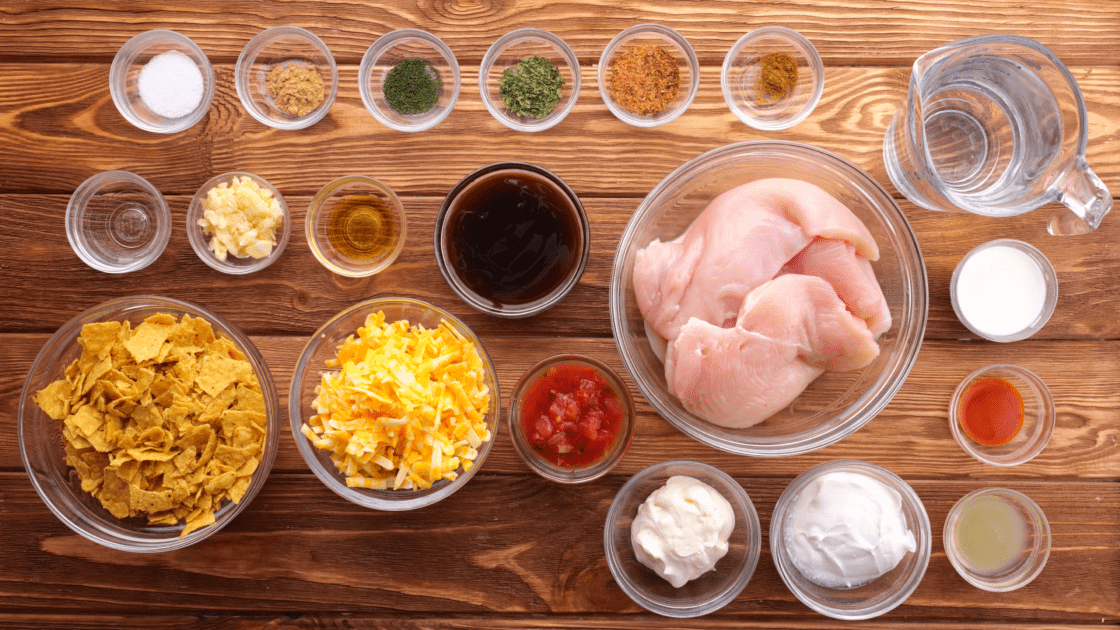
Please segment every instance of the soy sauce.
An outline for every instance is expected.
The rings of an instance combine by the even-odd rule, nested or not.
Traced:
[[[581,249],[581,218],[573,199],[560,185],[541,174],[521,169],[503,169],[482,175],[465,186],[448,207],[446,238],[447,262],[465,286],[484,300],[507,305],[526,304],[543,298],[563,284],[579,264]]]

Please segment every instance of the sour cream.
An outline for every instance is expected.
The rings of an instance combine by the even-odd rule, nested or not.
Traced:
[[[677,588],[713,569],[718,561],[728,552],[728,540],[734,528],[735,520],[731,504],[713,488],[702,482],[688,476],[672,476],[665,485],[653,492],[640,507],[631,527],[631,540],[637,560]]]
[[[915,535],[907,528],[900,493],[877,480],[862,474],[847,472],[831,472],[819,476],[802,489],[793,500],[784,530],[785,542],[794,566],[811,581],[827,588],[850,588],[872,581],[896,567],[906,554],[917,550]]]

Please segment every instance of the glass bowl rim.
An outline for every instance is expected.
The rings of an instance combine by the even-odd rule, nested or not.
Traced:
[[[360,97],[367,111],[380,123],[394,130],[404,132],[419,132],[433,128],[447,118],[455,107],[461,90],[461,70],[456,57],[451,49],[441,38],[427,31],[413,28],[391,30],[374,41],[364,54],[359,66],[358,79]],[[449,102],[443,110],[429,120],[416,124],[402,125],[388,118],[376,104],[370,92],[370,85],[373,69],[383,54],[399,42],[408,38],[419,39],[441,55],[452,70],[453,86]],[[416,116],[425,116],[427,112]]]
[[[138,128],[148,132],[170,134],[181,132],[192,127],[204,118],[209,110],[215,94],[215,75],[211,64],[205,52],[190,38],[170,29],[152,29],[135,35],[119,48],[110,66],[110,80],[109,84],[111,99],[119,113],[129,122]],[[123,78],[128,69],[125,63],[125,58],[139,53],[158,42],[162,38],[172,40],[195,53],[202,62],[199,69],[204,81],[204,90],[201,101],[195,110],[183,117],[175,120],[177,124],[162,126],[154,125],[144,121],[134,114],[128,98],[121,91]]]
[[[1052,394],[1045,382],[1031,370],[1014,364],[1004,363],[995,363],[978,368],[963,378],[956,387],[950,400],[949,411],[949,422],[951,433],[961,449],[980,462],[993,466],[1008,467],[1019,465],[1030,461],[1044,450],[1052,436],[1056,423],[1056,409]],[[1016,450],[998,460],[994,459],[987,454],[986,449],[999,447],[989,447],[976,442],[964,432],[960,425],[958,408],[966,386],[988,373],[1001,370],[1012,373],[1018,377],[1036,387],[1038,391],[1039,418],[1033,435]]]
[[[755,29],[741,36],[729,50],[724,59],[720,75],[721,92],[728,107],[739,120],[750,127],[764,131],[775,131],[790,128],[801,122],[813,112],[821,99],[825,82],[823,62],[816,48],[809,39],[795,30],[783,26],[771,25]],[[812,95],[795,115],[770,123],[762,123],[739,106],[731,90],[728,77],[733,62],[753,41],[770,35],[789,42],[805,56],[815,79]]]
[[[615,35],[606,46],[600,56],[597,71],[597,82],[601,99],[615,117],[627,124],[638,127],[649,128],[660,126],[675,120],[688,110],[698,93],[700,65],[694,49],[685,37],[672,28],[657,23],[642,23],[627,28]],[[685,64],[690,68],[691,79],[687,94],[674,111],[661,118],[657,118],[657,114],[642,116],[630,113],[619,106],[606,87],[609,82],[606,74],[612,58],[624,40],[636,34],[650,32],[670,41],[684,59]]]
[[[223,273],[234,275],[242,275],[256,272],[265,269],[276,261],[284,251],[290,239],[291,229],[291,216],[288,204],[278,189],[263,177],[245,171],[231,171],[213,177],[203,184],[195,194],[188,207],[186,218],[188,239],[197,257],[210,267]],[[218,260],[208,246],[204,229],[197,225],[197,220],[203,217],[202,200],[212,188],[234,177],[248,177],[261,187],[269,191],[278,202],[283,212],[283,221],[273,250],[268,257],[258,259],[255,263],[242,266],[237,266]]]
[[[335,179],[323,186],[310,201],[305,219],[305,231],[309,248],[318,262],[333,273],[348,277],[368,277],[384,271],[397,259],[403,250],[407,235],[407,213],[400,199],[388,185],[381,181],[371,177],[356,174],[343,176]],[[399,218],[401,225],[401,234],[393,251],[387,256],[368,268],[358,271],[352,271],[344,269],[328,259],[315,236],[314,224],[323,204],[341,188],[350,184],[362,184],[385,192],[393,205],[394,214]]]
[[[1004,343],[1019,341],[1030,337],[1041,330],[1048,322],[1056,307],[1059,291],[1059,286],[1056,271],[1046,255],[1033,245],[1014,238],[999,238],[979,244],[967,252],[958,262],[951,277],[949,290],[952,309],[959,322],[971,332],[983,339],[995,342]],[[1047,292],[1042,310],[1035,322],[1020,331],[1006,335],[992,335],[979,330],[962,314],[957,295],[959,277],[965,262],[975,255],[985,250],[997,246],[1010,247],[1027,255],[1038,265],[1046,286]]]
[[[534,28],[521,28],[506,33],[493,42],[484,55],[479,67],[479,88],[484,106],[494,118],[510,129],[523,132],[540,132],[559,124],[573,109],[578,99],[582,83],[581,70],[578,58],[568,43],[562,38],[546,30]],[[514,120],[512,116],[506,116],[492,101],[488,87],[487,76],[493,67],[498,57],[521,39],[532,39],[544,42],[562,57],[570,68],[573,76],[570,100],[562,109],[552,111],[541,119]]]
[[[235,88],[239,100],[245,110],[257,121],[270,127],[283,130],[296,130],[308,127],[322,120],[329,112],[337,97],[339,80],[337,65],[332,53],[323,40],[309,30],[300,27],[284,25],[267,28],[250,39],[242,49],[235,64]],[[301,117],[294,117],[289,121],[281,121],[272,118],[259,108],[248,91],[248,70],[246,66],[255,63],[261,52],[277,38],[291,36],[303,40],[319,51],[327,59],[331,77],[331,84],[329,92],[322,102],[313,110]],[[249,57],[250,50],[255,46],[260,47]]]
[[[95,174],[82,182],[70,196],[65,213],[66,235],[72,249],[82,262],[101,272],[115,274],[127,273],[144,269],[156,261],[166,249],[172,233],[172,216],[166,200],[160,191],[146,179],[132,172],[123,170],[109,170]],[[84,238],[71,232],[81,232],[77,224],[79,211],[83,212],[93,198],[102,192],[103,186],[112,181],[128,181],[138,186],[150,195],[157,203],[156,213],[161,220],[157,226],[153,243],[157,243],[145,257],[125,266],[117,267],[104,264],[87,252],[84,243]]]

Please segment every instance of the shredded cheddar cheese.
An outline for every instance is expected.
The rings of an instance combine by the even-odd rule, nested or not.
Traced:
[[[475,346],[443,321],[435,330],[409,326],[407,320],[386,324],[383,312],[368,315],[365,325],[338,347],[337,357],[326,364],[339,370],[323,374],[313,405],[316,413],[301,430],[317,448],[331,451],[331,458],[351,487],[378,489],[425,489],[441,479],[453,480],[473,466],[480,446],[492,438],[485,419],[491,397],[485,381],[485,368]]]

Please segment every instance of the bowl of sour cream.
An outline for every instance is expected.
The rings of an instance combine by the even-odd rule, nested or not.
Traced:
[[[885,468],[861,461],[836,460],[818,465],[801,474],[785,490],[775,506],[771,520],[769,539],[774,562],[785,584],[805,605],[826,616],[844,620],[869,619],[890,611],[904,602],[917,587],[925,573],[931,553],[931,529],[929,519],[921,500],[907,483]]]
[[[633,476],[618,492],[609,510],[604,530],[604,546],[609,568],[620,588],[636,603],[657,614],[679,618],[695,617],[714,612],[731,601],[745,588],[756,568],[761,548],[761,534],[759,520],[753,504],[741,485],[725,473],[707,464],[681,460],[656,464]]]

